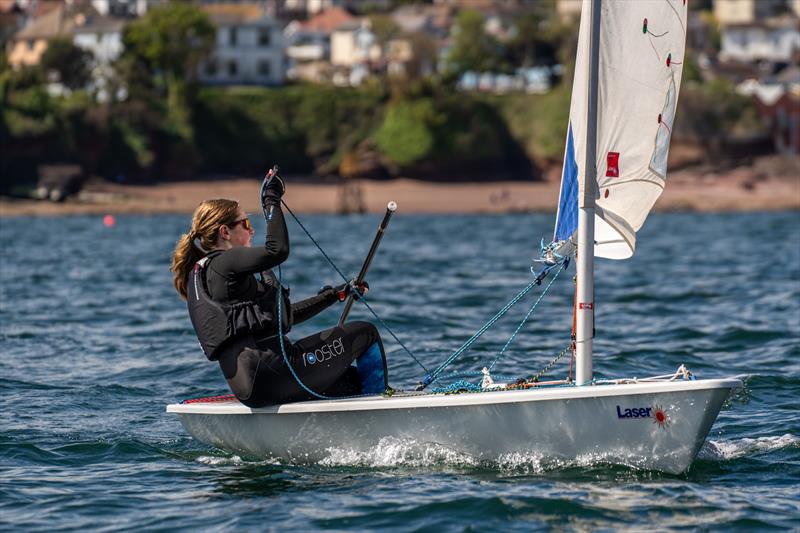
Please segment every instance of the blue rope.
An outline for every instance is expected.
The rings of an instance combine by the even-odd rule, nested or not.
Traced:
[[[434,388],[430,391],[436,394],[452,394],[460,392],[482,392],[481,386],[464,380],[460,380],[446,386]]]
[[[491,327],[512,307],[536,285],[540,285],[542,281],[549,273],[553,268],[560,267],[556,275],[547,286],[540,297],[528,313],[524,321],[517,329],[512,337],[503,349],[504,351],[516,335],[544,295],[561,272],[565,269],[568,264],[568,259],[548,266],[536,275],[535,279],[524,288],[513,298],[493,317],[485,324],[469,339],[444,362],[431,373],[425,376],[423,380],[417,388],[418,392],[422,390],[430,384],[438,380],[442,371],[472,346],[477,339]],[[492,363],[492,368],[499,357],[499,354]]]
[[[295,380],[303,390],[315,397],[321,399],[332,399],[309,389],[297,374],[289,360],[285,347],[284,338],[282,327],[282,293],[283,287],[281,279],[282,275],[281,269],[279,264],[278,271],[278,285],[276,294],[278,315],[278,335],[281,352],[284,362],[289,369]],[[268,218],[265,205],[262,202],[262,213],[265,223],[265,225],[268,229]],[[263,198],[267,180],[263,180],[260,191],[260,198]]]
[[[321,399],[333,399],[318,393],[306,386],[299,376],[298,376],[290,362],[285,348],[282,327],[282,284],[279,276],[278,281],[277,299],[278,319],[278,330],[279,342],[283,359],[286,365],[289,369],[293,377],[303,390],[315,397]]]
[[[495,315],[486,323],[444,362],[431,373],[426,375],[422,383],[422,388],[434,382],[438,379],[441,372],[474,344],[477,339],[491,327],[514,305],[537,284],[536,280],[531,282],[513,298]]]
[[[492,361],[488,368],[491,371],[500,358],[505,352],[506,350],[513,341],[519,332],[526,323],[531,315],[538,305],[540,303],[560,274],[565,268],[563,262],[560,267],[552,278],[539,297],[529,310],[526,315],[508,340]]]

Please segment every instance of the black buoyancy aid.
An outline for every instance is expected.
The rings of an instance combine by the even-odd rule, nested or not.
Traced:
[[[226,304],[214,301],[207,292],[205,280],[205,270],[208,262],[220,252],[210,254],[197,262],[189,275],[187,286],[187,302],[190,318],[203,352],[209,360],[217,360],[220,354],[220,350],[233,341],[249,335],[257,339],[277,334],[277,291],[280,286],[282,296],[281,303],[282,333],[286,334],[292,326],[292,315],[288,289],[281,287],[274,275],[271,271],[262,272],[261,292],[255,299]]]

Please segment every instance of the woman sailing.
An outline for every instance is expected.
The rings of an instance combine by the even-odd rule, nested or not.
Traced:
[[[242,403],[250,407],[327,397],[383,393],[388,386],[385,354],[378,330],[368,322],[348,322],[293,342],[286,335],[293,325],[309,319],[335,303],[343,301],[355,290],[354,297],[367,291],[368,285],[344,284],[335,288],[325,287],[315,296],[293,303],[289,302],[289,290],[281,286],[271,269],[284,263],[289,255],[289,237],[280,204],[286,186],[277,172],[270,171],[265,178],[261,198],[266,220],[266,239],[263,247],[250,246],[254,231],[246,214],[236,201],[225,199],[206,200],[194,211],[191,229],[179,239],[173,255],[171,268],[177,292],[187,303],[191,320],[203,351],[209,360],[218,361],[231,390]]]

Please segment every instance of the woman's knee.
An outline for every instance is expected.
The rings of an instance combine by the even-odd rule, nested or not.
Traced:
[[[369,340],[368,345],[380,339],[380,335],[376,326],[370,322],[364,321],[351,321],[353,322],[348,322],[343,325],[349,333],[365,335],[368,336]]]

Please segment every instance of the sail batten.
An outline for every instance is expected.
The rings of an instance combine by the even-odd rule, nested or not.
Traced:
[[[575,228],[570,226],[573,210],[570,194],[573,180],[577,176],[577,199],[586,192],[594,193],[597,207],[595,256],[616,259],[629,258],[635,251],[636,235],[666,185],[669,146],[679,93],[685,48],[687,7],[684,0],[602,0],[599,44],[598,115],[595,164],[597,179],[587,184],[586,147],[589,44],[591,1],[584,0],[582,13],[558,212],[554,240],[565,240],[574,235]]]

